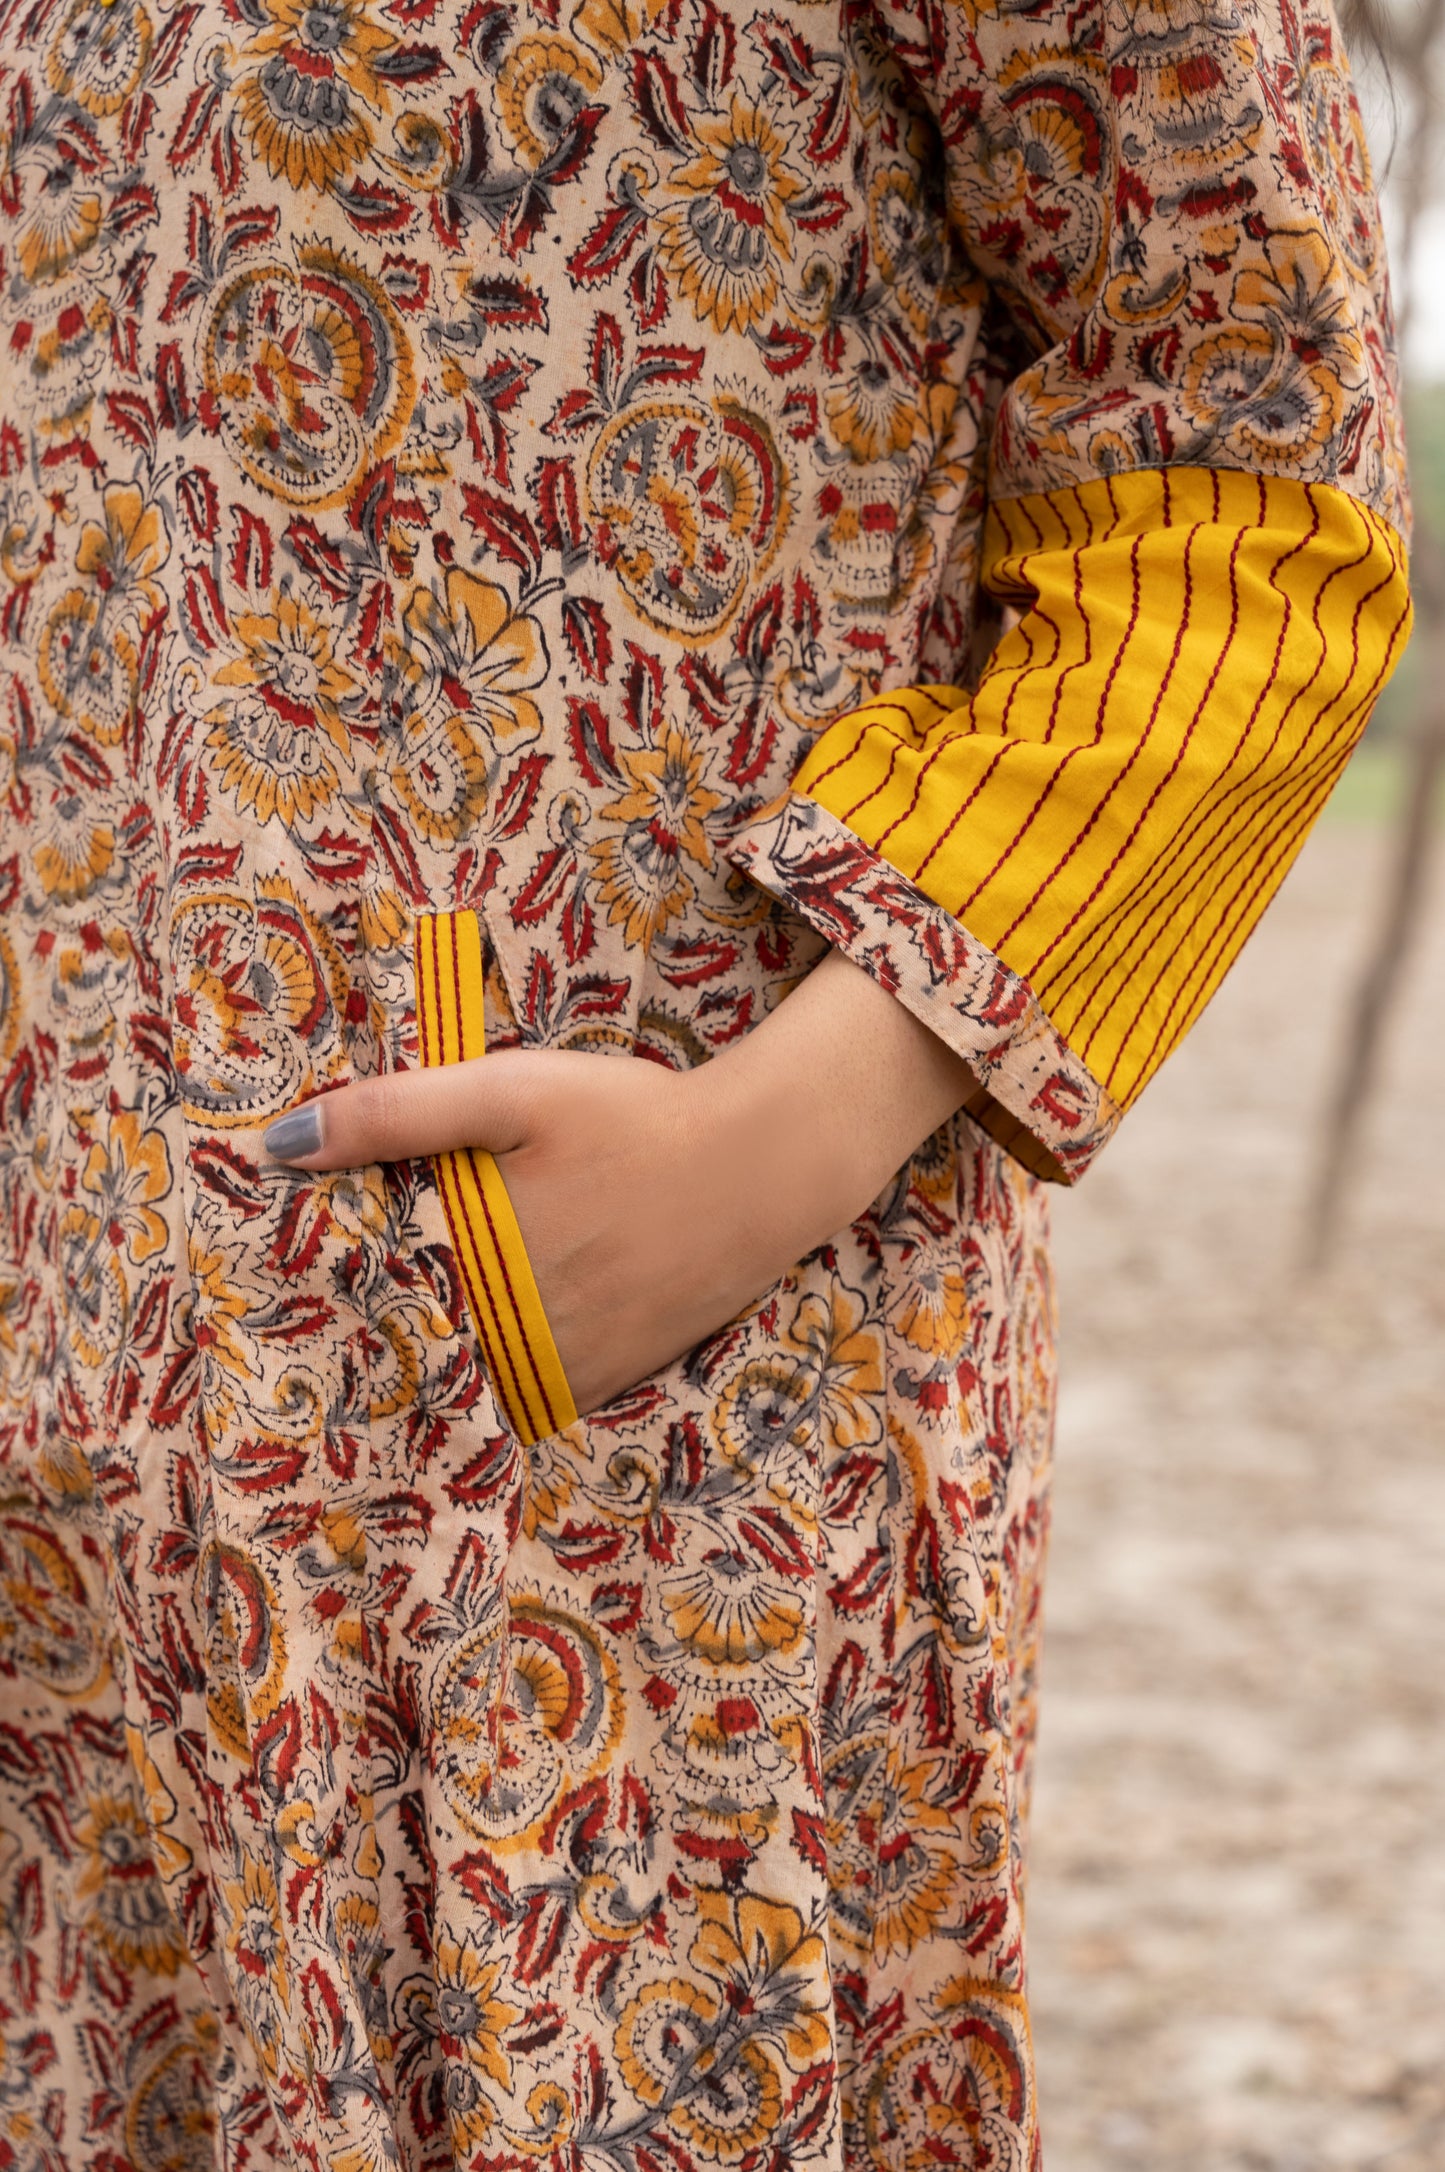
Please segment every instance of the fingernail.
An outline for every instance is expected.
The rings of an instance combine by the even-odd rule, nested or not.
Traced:
[[[319,1107],[311,1104],[289,1112],[271,1124],[263,1134],[263,1146],[272,1157],[281,1160],[292,1160],[309,1156],[320,1150],[322,1143],[322,1121]]]

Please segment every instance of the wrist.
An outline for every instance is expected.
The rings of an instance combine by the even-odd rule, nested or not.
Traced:
[[[830,1091],[827,1038],[797,1033],[798,1018],[781,1031],[786,1003],[743,1040],[687,1075],[695,1135],[712,1194],[743,1253],[768,1266],[768,1281],[860,1214],[891,1174],[875,1143],[863,1138],[846,1094]]]

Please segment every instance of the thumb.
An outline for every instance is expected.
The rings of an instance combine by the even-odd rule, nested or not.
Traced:
[[[379,1075],[315,1096],[272,1122],[261,1141],[272,1159],[321,1172],[472,1147],[503,1153],[520,1144],[527,1132],[527,1119],[534,1097],[521,1073],[529,1063],[525,1052],[502,1052],[443,1067]]]

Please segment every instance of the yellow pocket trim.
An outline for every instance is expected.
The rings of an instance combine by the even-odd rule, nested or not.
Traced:
[[[464,1149],[432,1157],[466,1294],[496,1394],[512,1431],[528,1446],[571,1423],[578,1417],[509,1197],[494,1155],[482,1149]],[[484,972],[481,927],[476,912],[418,916],[414,949],[420,1055],[424,1069],[468,1060],[484,1053]]]

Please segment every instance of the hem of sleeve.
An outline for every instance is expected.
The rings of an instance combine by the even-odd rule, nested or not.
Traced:
[[[992,1138],[1036,1176],[1073,1185],[1111,1137],[1123,1112],[1056,1030],[1030,986],[950,914],[820,804],[791,789],[752,814],[721,846],[724,856],[868,972],[966,1062],[979,1084],[962,1106]]]

